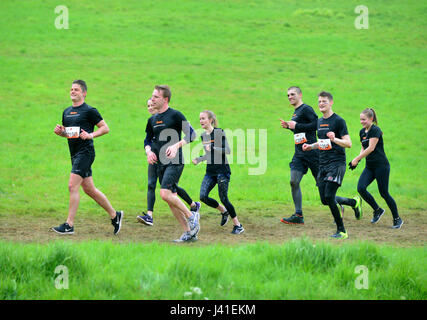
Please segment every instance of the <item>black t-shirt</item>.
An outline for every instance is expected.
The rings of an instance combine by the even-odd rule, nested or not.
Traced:
[[[226,155],[230,153],[230,149],[226,137],[225,132],[220,128],[214,128],[214,130],[209,134],[204,131],[201,135],[201,139],[204,146],[205,151],[205,155],[196,159],[198,163],[199,162],[207,160],[206,174],[214,176],[215,175],[227,173],[231,173],[231,172]],[[205,150],[207,145],[210,145],[210,151]]]
[[[316,142],[316,133],[318,117],[313,108],[306,104],[303,104],[297,108],[296,108],[292,116],[293,121],[297,122],[295,129],[290,129],[294,132],[295,151],[295,155],[299,155],[304,156],[310,153],[318,153],[314,150],[306,152],[302,151],[302,145],[305,143],[311,144]]]
[[[71,157],[80,152],[95,152],[94,147],[93,139],[82,140],[79,136],[82,129],[88,133],[93,133],[95,125],[102,121],[103,119],[97,109],[90,106],[85,103],[76,107],[71,106],[64,110],[62,117],[62,124],[66,129],[69,134],[68,143]]]
[[[334,113],[330,117],[326,119],[322,117],[318,120],[318,128],[319,160],[319,165],[324,166],[331,163],[335,163],[338,165],[346,165],[346,159],[345,148],[344,148],[333,142],[328,138],[326,134],[331,131],[335,133],[335,137],[341,139],[343,136],[348,135],[348,132],[345,120],[336,114]]]
[[[166,165],[169,164],[183,164],[182,148],[179,148],[176,156],[172,159],[166,158],[166,149],[170,146],[180,141],[182,132],[184,132],[185,136],[184,138],[188,143],[194,140],[196,134],[183,114],[177,110],[173,109],[169,107],[165,112],[156,114],[148,119],[146,129],[146,141],[151,143],[151,150],[155,153],[160,164]]]
[[[366,158],[366,167],[374,168],[386,165],[390,165],[384,151],[383,134],[380,128],[373,124],[368,132],[365,131],[365,128],[362,128],[359,133],[362,146],[366,151],[369,145],[369,138],[379,138],[378,142],[375,148]]]

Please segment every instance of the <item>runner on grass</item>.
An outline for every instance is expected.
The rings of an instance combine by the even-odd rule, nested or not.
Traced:
[[[66,222],[57,227],[53,227],[52,230],[60,234],[74,234],[74,221],[79,204],[80,197],[79,192],[80,186],[83,188],[84,192],[97,202],[110,216],[114,229],[114,235],[118,234],[121,228],[124,213],[113,208],[105,195],[95,187],[93,180],[91,166],[95,159],[94,139],[99,137],[109,132],[109,128],[96,108],[94,108],[85,103],[85,99],[87,94],[87,86],[84,80],[75,80],[72,84],[70,95],[73,105],[64,110],[62,117],[62,125],[57,124],[54,130],[55,134],[62,137],[68,138],[68,144],[71,157],[72,167],[68,183],[68,187],[70,195],[68,217]],[[98,130],[94,131],[94,126],[98,127]]]
[[[332,94],[322,91],[318,96],[319,109],[323,115],[318,121],[318,125],[317,129],[318,135],[318,141],[313,144],[303,144],[302,149],[306,151],[315,149],[319,149],[319,173],[317,179],[317,184],[322,204],[329,206],[337,227],[337,232],[331,236],[338,239],[347,239],[348,235],[345,229],[342,216],[343,212],[343,205],[350,205],[354,210],[357,219],[360,219],[362,215],[360,198],[358,197],[351,199],[336,196],[336,192],[341,185],[343,180],[346,168],[346,161],[345,148],[351,148],[351,140],[347,128],[345,120],[332,111],[333,99]]]
[[[158,168],[157,162],[153,164],[148,163],[148,179],[147,194],[147,213],[143,212],[142,211],[142,215],[137,215],[137,221],[149,226],[153,226],[153,214],[155,199],[155,191],[157,183],[158,176],[157,172]],[[188,194],[183,188],[176,186],[178,196],[186,202],[187,202],[190,207],[190,210],[194,212],[199,212],[200,208],[200,202],[194,202]],[[152,108],[151,98],[147,102],[147,108],[149,113],[153,116],[157,112]],[[147,141],[145,138],[144,145],[147,153],[147,146],[151,146],[152,141]],[[146,122],[148,126],[148,124],[149,120]]]
[[[361,196],[371,207],[374,211],[371,223],[375,224],[379,221],[385,210],[379,207],[372,195],[367,191],[367,187],[375,180],[377,180],[377,184],[380,194],[386,202],[393,216],[393,224],[392,228],[398,229],[402,227],[403,221],[399,215],[396,203],[389,193],[389,188],[390,165],[384,150],[383,133],[381,129],[377,126],[378,124],[376,113],[373,108],[365,108],[360,115],[360,121],[363,127],[360,131],[360,140],[362,145],[360,154],[351,161],[350,168],[354,169],[363,158],[366,158],[366,164],[358,182],[358,191]]]
[[[228,190],[231,172],[226,155],[230,153],[230,149],[226,138],[225,133],[222,129],[217,127],[217,120],[215,114],[211,111],[207,110],[200,113],[199,119],[201,127],[205,130],[201,136],[206,154],[191,161],[196,165],[203,161],[207,160],[206,172],[200,190],[200,200],[207,205],[220,211],[221,213],[221,220],[220,225],[223,226],[227,223],[229,215],[233,222],[233,227],[232,234],[240,234],[244,232],[244,228],[237,218],[236,212],[234,207],[228,199]],[[209,197],[209,192],[218,184],[218,192],[222,205],[218,203],[215,199]]]
[[[292,86],[287,91],[288,100],[294,109],[291,121],[285,121],[281,119],[281,126],[286,129],[290,129],[294,133],[295,151],[294,155],[290,164],[290,181],[292,196],[295,208],[295,212],[290,217],[281,219],[281,222],[288,224],[297,224],[304,225],[304,220],[302,208],[302,195],[300,185],[303,176],[307,173],[309,168],[314,178],[317,178],[319,167],[319,153],[317,149],[305,152],[304,153],[301,146],[305,143],[311,144],[317,142],[316,133],[318,117],[313,108],[302,102],[302,93],[300,88],[296,86]]]
[[[155,115],[148,120],[146,141],[152,141],[151,146],[146,146],[147,163],[153,164],[157,162],[159,181],[161,185],[160,196],[168,205],[184,231],[179,239],[173,241],[180,242],[196,241],[200,226],[199,219],[200,217],[198,212],[191,212],[177,196],[177,186],[184,167],[182,152],[182,147],[195,139],[195,133],[182,113],[169,107],[171,96],[171,92],[169,86],[165,85],[157,85],[154,90],[151,99],[153,107],[156,111]],[[182,132],[184,132],[185,138],[181,139]]]

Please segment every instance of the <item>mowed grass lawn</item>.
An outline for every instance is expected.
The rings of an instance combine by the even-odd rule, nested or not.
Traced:
[[[56,30],[55,1],[31,2],[2,1],[0,5],[1,46],[0,127],[2,156],[0,162],[0,214],[57,215],[63,217],[68,207],[67,184],[70,168],[67,142],[53,134],[55,124],[60,123],[63,110],[70,105],[69,90],[72,80],[80,78],[88,82],[87,103],[98,108],[112,132],[95,141],[97,157],[93,167],[95,184],[110,198],[115,207],[134,212],[145,209],[147,163],[143,149],[144,130],[148,114],[144,105],[155,84],[170,84],[173,94],[171,104],[185,114],[195,128],[199,128],[198,115],[201,110],[210,109],[216,113],[221,127],[232,131],[254,129],[257,138],[260,129],[267,129],[267,169],[262,175],[248,175],[249,168],[259,167],[260,163],[237,163],[237,141],[234,145],[230,197],[237,208],[260,208],[291,203],[288,166],[293,154],[293,141],[290,132],[280,128],[278,118],[290,119],[292,112],[285,95],[286,88],[293,84],[302,87],[304,100],[318,111],[316,94],[322,90],[332,91],[335,99],[334,110],[346,120],[354,146],[346,152],[348,161],[359,153],[359,112],[367,106],[375,108],[384,133],[385,149],[391,163],[390,191],[404,216],[406,209],[423,209],[426,199],[424,159],[426,155],[425,139],[426,83],[425,58],[425,4],[417,1],[364,1],[369,10],[369,30],[357,30],[354,25],[356,1],[322,3],[307,1],[185,1],[181,2],[155,1],[100,1],[96,2],[66,1],[69,17],[69,30]],[[186,165],[180,184],[196,199],[204,172],[203,165],[197,167]],[[312,178],[307,176],[302,183],[304,206],[320,206],[320,200]],[[340,195],[355,196],[358,178],[363,168],[363,163],[355,172],[347,172]],[[86,197],[82,197],[81,210],[97,210],[98,206]],[[159,214],[170,214],[158,201]],[[375,183],[370,190],[379,198]],[[254,149],[258,156],[259,144]]]

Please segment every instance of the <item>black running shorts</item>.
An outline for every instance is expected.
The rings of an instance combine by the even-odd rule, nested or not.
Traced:
[[[92,171],[91,166],[94,161],[95,157],[95,153],[86,152],[82,152],[74,155],[71,159],[72,164],[72,168],[71,173],[73,173],[81,176],[83,179],[92,176]]]
[[[184,164],[170,164],[165,166],[161,165],[158,166],[158,173],[159,181],[161,185],[161,189],[166,189],[170,190],[174,193],[178,192],[177,191],[177,187],[179,180],[184,168]]]
[[[291,170],[295,170],[304,173],[302,174],[306,174],[308,170],[309,167],[314,177],[317,177],[319,170],[319,163],[318,152],[317,154],[313,154],[309,156],[302,156],[294,154],[292,160],[289,164]]]
[[[325,166],[321,166],[319,169],[319,173],[316,180],[316,184],[318,187],[321,183],[326,182],[332,182],[336,183],[341,186],[345,173],[346,169],[346,165],[345,164],[337,163],[333,163]]]

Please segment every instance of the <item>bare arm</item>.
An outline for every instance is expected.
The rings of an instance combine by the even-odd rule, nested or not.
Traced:
[[[331,131],[327,133],[328,138],[333,142],[338,145],[345,148],[351,148],[352,144],[351,140],[349,135],[346,135],[341,138],[339,138],[335,137],[335,133]]]
[[[368,148],[364,149],[362,145],[362,147],[359,155],[355,158],[352,161],[353,164],[356,164],[361,160],[366,157],[371,153],[374,151],[379,140],[379,138],[370,138],[369,140],[369,144]]]

